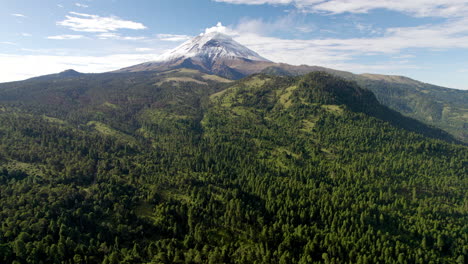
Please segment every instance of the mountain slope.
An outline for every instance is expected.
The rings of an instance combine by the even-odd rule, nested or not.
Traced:
[[[168,105],[173,103],[176,107],[179,100],[198,100],[201,94],[208,94],[219,89],[231,81],[218,76],[206,74],[195,70],[187,69],[177,69],[165,72],[108,73],[98,74],[81,74],[75,77],[60,77],[61,74],[29,79],[25,81],[0,84],[0,104],[13,109],[17,108],[31,113],[51,115],[60,119],[66,119],[76,115],[82,120],[76,122],[89,121],[98,121],[104,119],[112,120],[117,118],[123,118],[118,122],[122,127],[131,125],[130,119],[131,115],[154,104]]]
[[[350,80],[357,82],[362,87],[368,89],[374,93],[379,101],[390,108],[412,118],[447,131],[458,139],[468,143],[468,91],[445,88],[417,81],[403,76],[399,76],[368,74],[355,74],[348,72],[335,70],[323,67],[302,65],[300,66],[295,66],[284,64],[278,64],[266,68],[261,71],[264,73],[285,76],[296,76],[305,74],[311,72],[321,71]]]
[[[405,77],[384,75],[366,74],[357,75],[349,72],[335,70],[318,66],[311,66],[303,65],[297,66],[271,62],[233,40],[224,34],[214,32],[207,34],[202,34],[161,56],[157,61],[144,63],[119,70],[118,72],[163,71],[180,68],[189,68],[231,79],[239,79],[255,73],[262,73],[286,76],[297,76],[311,72],[322,71],[357,82],[361,86],[374,92],[381,103],[405,115],[434,126],[443,129],[464,142],[468,142],[468,91],[449,89],[419,82]]]
[[[175,109],[180,107],[176,104],[182,100],[192,100],[190,104],[195,105],[200,103],[201,97],[221,89],[232,81],[215,75],[210,75],[197,70],[181,68],[162,72],[157,71],[143,72],[113,73],[95,74],[56,74],[8,84],[0,84],[0,103],[13,108],[20,106],[22,110],[37,114],[41,113],[60,119],[66,119],[72,116],[79,116],[80,122],[101,122],[106,119],[113,120],[111,125],[126,133],[131,133],[137,128],[133,119],[134,115],[155,104],[165,105],[174,104]],[[366,113],[405,129],[423,134],[430,137],[443,139],[451,142],[455,140],[446,133],[404,116],[380,105],[371,92],[360,88],[355,84],[345,82],[340,79],[334,79],[321,71],[316,74],[306,75],[300,85],[309,85],[316,86],[314,100],[320,97],[328,98],[338,104],[344,104],[354,111]],[[326,100],[318,103],[327,104]],[[193,97],[186,97],[190,93]]]
[[[0,222],[0,262],[5,263],[81,263],[360,263],[365,262],[394,263],[451,263],[465,259],[467,211],[465,191],[468,185],[466,167],[467,147],[429,138],[405,130],[379,118],[379,112],[391,117],[370,92],[356,85],[323,73],[316,73],[301,77],[285,77],[257,75],[231,83],[192,70],[181,69],[162,73],[116,73],[81,77],[77,80],[32,81],[17,84],[18,93],[7,90],[8,98],[0,95]],[[50,100],[70,100],[73,104],[51,104]]]
[[[69,69],[56,74],[45,75],[29,79],[42,80],[52,79],[67,78],[76,78],[85,75],[85,74],[78,72],[72,69]]]
[[[388,122],[394,126],[435,138],[443,139],[451,142],[455,141],[454,138],[442,130],[430,127],[421,122],[404,116],[399,113],[380,104],[373,93],[367,89],[363,89],[354,82],[350,82],[340,78],[333,78],[332,75],[322,72],[316,72],[299,77],[295,77],[296,83],[291,83],[287,94],[277,95],[286,108],[295,100],[289,99],[290,95],[295,95],[301,99],[294,99],[301,102],[307,101],[322,105],[334,105],[338,107],[345,107],[354,112],[359,112],[379,119]],[[272,78],[270,86],[277,86],[282,83],[284,79],[277,79],[272,76],[258,76],[254,75],[254,77],[249,77],[246,79],[255,78],[265,79]],[[225,93],[224,90],[219,93]],[[280,84],[273,84],[276,82]]]

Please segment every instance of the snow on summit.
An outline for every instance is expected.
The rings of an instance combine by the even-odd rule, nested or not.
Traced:
[[[223,32],[224,27],[219,22],[216,27],[208,29],[203,33],[196,37],[187,41],[176,48],[159,56],[156,61],[160,62],[167,61],[173,61],[185,58],[194,58],[211,61],[221,59],[237,59],[235,58],[247,59],[255,61],[264,61],[268,62],[269,60],[263,57],[232,39],[233,38]]]

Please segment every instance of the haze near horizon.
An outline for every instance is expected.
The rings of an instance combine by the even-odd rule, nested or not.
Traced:
[[[15,81],[41,75],[59,72],[71,68],[81,72],[106,72],[153,60],[165,52],[204,32],[218,31],[230,35],[238,42],[270,60],[297,65],[303,64],[320,66],[357,73],[373,73],[405,76],[429,83],[457,89],[468,89],[468,40],[468,2],[445,0],[436,4],[425,0],[415,2],[389,1],[372,2],[365,0],[349,2],[341,0],[322,1],[312,0],[269,0],[247,1],[242,0],[192,1],[141,1],[137,2],[104,0],[100,1],[85,0],[79,1],[51,1],[44,3],[28,0],[16,1],[5,1],[2,8],[0,33],[1,61],[0,82]]]

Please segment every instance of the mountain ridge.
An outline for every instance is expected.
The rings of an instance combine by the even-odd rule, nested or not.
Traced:
[[[127,67],[110,73],[129,73],[150,72],[159,73],[179,69],[194,69],[205,74],[214,75],[233,80],[237,80],[256,73],[263,73],[275,75],[297,76],[313,72],[322,71],[356,82],[363,87],[372,91],[381,103],[407,116],[445,130],[463,141],[468,143],[468,91],[446,88],[417,81],[407,77],[376,74],[358,74],[317,66],[300,65],[296,66],[283,63],[275,63],[264,58],[257,53],[241,45],[228,36],[218,32],[202,34],[184,43],[178,47],[160,56],[158,60]],[[79,78],[83,76],[80,72],[65,72],[32,78],[33,80],[65,78]],[[21,83],[15,82],[15,84],[21,86]]]

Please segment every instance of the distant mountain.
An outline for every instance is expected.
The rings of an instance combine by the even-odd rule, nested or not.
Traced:
[[[274,63],[235,41],[229,36],[225,34],[216,32],[202,34],[188,41],[173,50],[161,55],[156,61],[149,62],[122,69],[116,72],[156,71],[162,71],[177,68],[192,68],[232,79],[239,79],[247,75],[258,72]]]
[[[72,69],[68,69],[59,73],[46,75],[32,78],[28,79],[31,80],[46,80],[50,79],[69,78],[74,78],[79,77],[84,75],[86,74],[82,73],[76,71]]]

